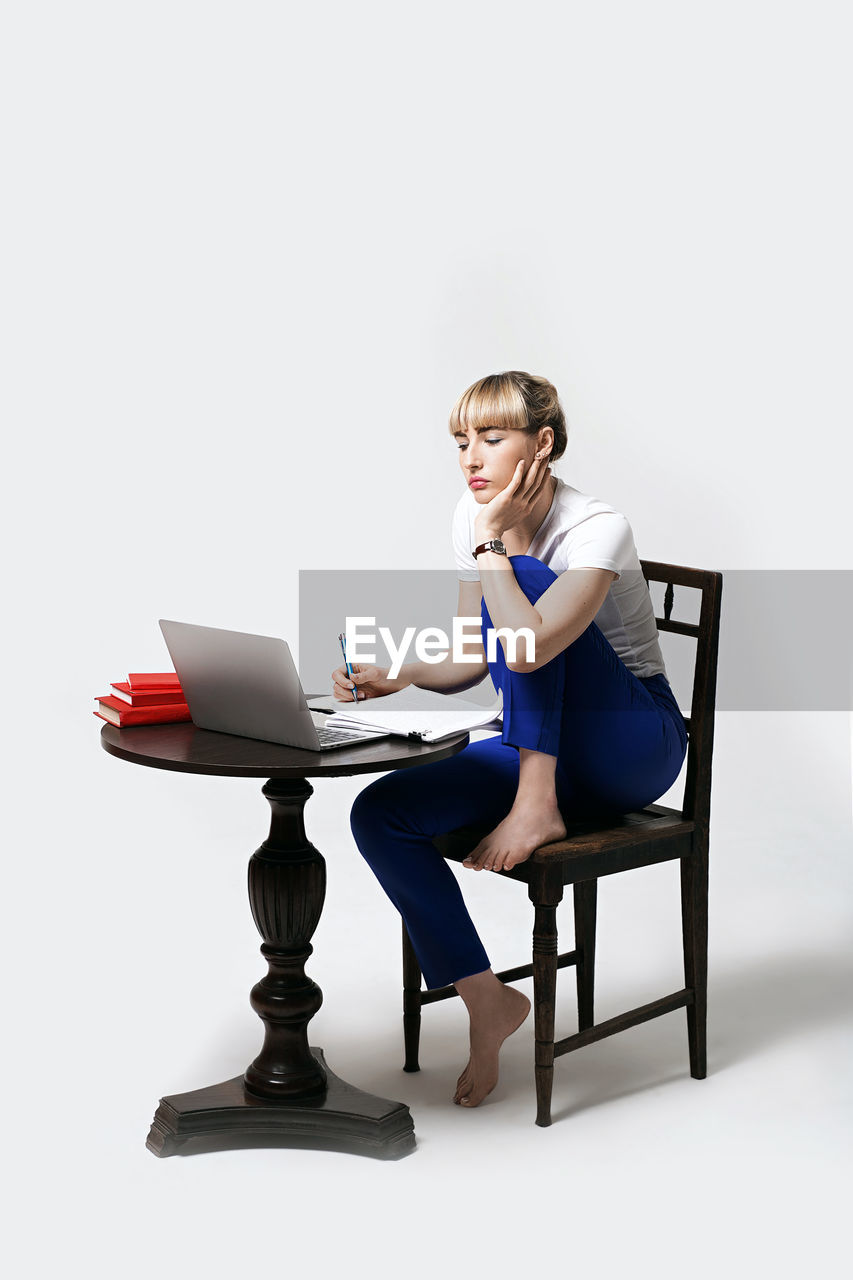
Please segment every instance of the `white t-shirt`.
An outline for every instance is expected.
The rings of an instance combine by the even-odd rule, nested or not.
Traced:
[[[598,498],[582,493],[558,477],[551,506],[530,544],[527,553],[545,563],[558,575],[570,568],[598,567],[618,572],[594,620],[626,667],[641,679],[660,673],[666,674],[650,593],[641,569],[630,524],[625,516]],[[480,509],[471,490],[465,490],[453,513],[452,536],[459,580],[479,581],[479,572],[473,550],[475,543],[474,521]]]

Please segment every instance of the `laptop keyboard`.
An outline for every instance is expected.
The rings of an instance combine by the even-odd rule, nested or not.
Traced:
[[[367,740],[367,738],[377,736],[373,734],[362,734],[357,731],[346,731],[320,726],[316,728],[321,747],[335,745],[341,743]]]

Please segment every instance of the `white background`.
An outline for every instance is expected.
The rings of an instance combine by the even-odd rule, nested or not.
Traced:
[[[559,387],[571,433],[559,475],[628,514],[641,556],[713,569],[853,569],[849,526],[851,271],[849,9],[842,3],[359,3],[9,3],[2,20],[4,453],[6,850],[4,1147],[10,1173],[17,1275],[46,1275],[74,1262],[92,1276],[182,1275],[193,1261],[209,1276],[296,1266],[432,1275],[437,1267],[510,1275],[558,1258],[588,1274],[792,1271],[807,1257],[818,1271],[837,1248],[850,1141],[850,728],[847,714],[720,714],[716,728],[712,832],[709,1078],[690,1080],[683,1015],[673,1014],[558,1062],[551,1129],[534,1128],[531,1021],[506,1047],[498,1090],[475,1113],[449,1102],[467,1051],[464,1010],[456,1000],[426,1010],[420,1075],[402,1074],[398,918],[353,845],[346,819],[359,779],[318,782],[307,810],[308,833],[329,861],[329,891],[309,970],[326,994],[310,1034],[339,1076],[411,1105],[420,1147],[398,1164],[319,1152],[253,1151],[157,1161],[142,1145],[158,1098],[239,1074],[261,1044],[246,993],[264,971],[245,895],[245,863],[268,829],[259,784],[139,770],[102,752],[91,699],[130,670],[163,668],[160,615],[296,638],[299,568],[451,568],[450,515],[462,483],[445,422],[456,396],[482,374],[512,367],[546,375]],[[598,1017],[608,1016],[681,986],[677,868],[664,866],[601,884]],[[467,872],[466,894],[496,968],[522,961],[528,950],[531,910],[521,890]],[[563,976],[558,1035],[575,1029],[570,974]]]

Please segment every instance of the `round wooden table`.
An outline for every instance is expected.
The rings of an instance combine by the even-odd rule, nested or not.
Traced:
[[[321,916],[326,884],[325,859],[305,835],[303,809],[313,790],[306,778],[349,776],[411,767],[448,758],[468,745],[468,733],[460,733],[432,745],[390,736],[343,749],[315,752],[196,728],[192,723],[120,728],[104,725],[100,741],[107,752],[129,762],[155,768],[208,775],[266,778],[262,791],[273,809],[269,836],[248,861],[249,902],[269,971],[251,990],[250,1003],[265,1025],[264,1047],[243,1075],[225,1082],[161,1099],[145,1145],[157,1156],[255,1146],[323,1148],[395,1159],[415,1149],[414,1129],[409,1109],[402,1103],[370,1095],[337,1078],[327,1066],[322,1049],[308,1045],[308,1022],[322,1004],[322,990],[305,974],[304,965],[313,950],[310,941]]]

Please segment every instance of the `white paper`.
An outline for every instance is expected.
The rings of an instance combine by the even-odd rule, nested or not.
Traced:
[[[458,697],[411,686],[399,692],[346,705],[331,696],[309,699],[309,706],[318,709],[335,706],[335,713],[325,716],[325,723],[330,727],[372,727],[405,736],[414,734],[426,741],[436,741],[453,734],[485,726],[492,721],[499,721],[502,714],[502,698],[501,694],[489,707]]]

